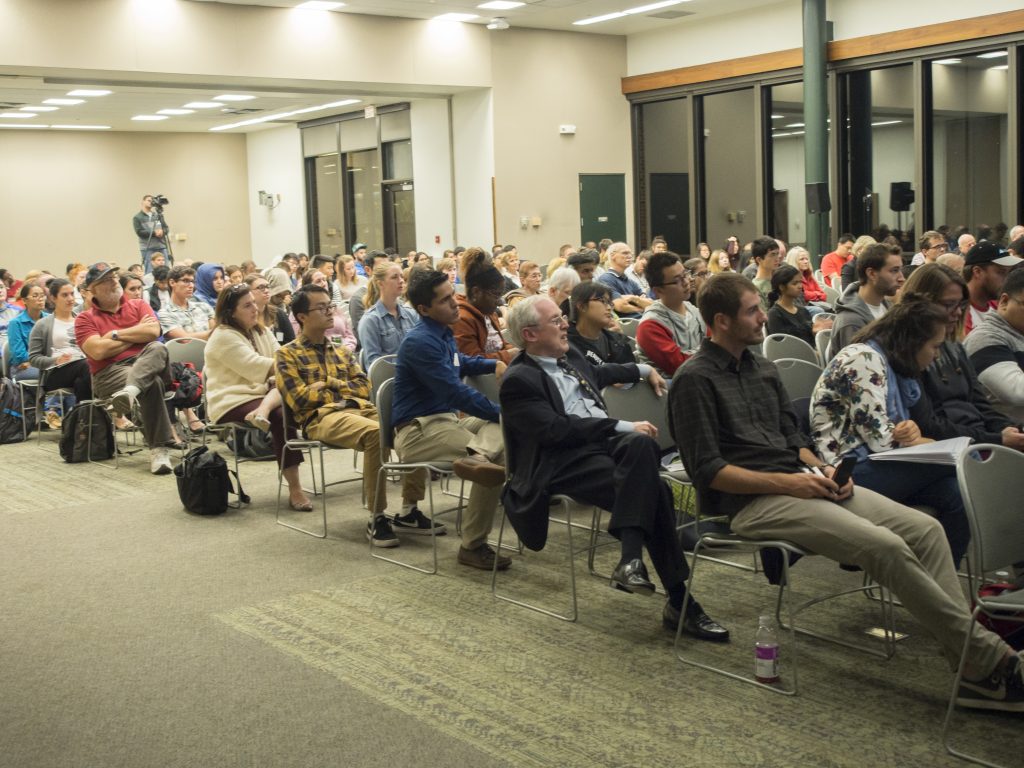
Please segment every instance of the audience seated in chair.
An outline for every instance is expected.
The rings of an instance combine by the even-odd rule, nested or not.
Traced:
[[[303,490],[299,477],[299,465],[302,461],[302,453],[294,450],[283,451],[286,440],[297,437],[293,426],[286,434],[281,412],[282,398],[275,384],[275,354],[279,345],[269,330],[262,325],[255,293],[245,281],[221,292],[215,312],[216,324],[207,344],[203,371],[206,381],[207,418],[214,423],[243,422],[270,433],[276,460],[289,489],[289,506],[297,511],[310,511],[313,507]]]
[[[609,532],[621,541],[621,556],[610,583],[623,591],[649,595],[655,591],[641,556],[645,547],[669,597],[663,612],[663,625],[674,631],[678,626],[689,572],[675,529],[675,515],[671,491],[659,477],[659,450],[656,427],[646,421],[627,422],[609,418],[600,390],[609,384],[638,382],[643,376],[658,395],[664,394],[665,380],[648,365],[592,364],[568,343],[567,326],[556,304],[542,296],[521,301],[510,313],[509,326],[514,341],[523,348],[505,374],[500,393],[502,412],[516,473],[509,478],[502,496],[507,516],[526,547],[541,550],[547,540],[549,496],[559,493],[610,510]],[[707,617],[696,600],[691,600],[683,629],[701,639],[726,640],[729,632]]]
[[[379,417],[369,398],[369,381],[349,349],[329,343],[324,334],[333,326],[333,309],[331,295],[326,287],[310,284],[298,290],[292,298],[291,309],[302,330],[295,340],[276,351],[276,385],[295,419],[308,437],[332,446],[355,449],[363,452],[363,491],[372,517],[367,524],[367,536],[375,546],[388,547],[398,546],[399,542],[384,514],[387,506],[386,493],[377,496],[378,470],[381,462]],[[415,506],[417,499],[415,481],[406,476],[403,480],[403,515],[396,515],[395,522],[401,530],[430,534],[429,522]],[[435,524],[437,533],[443,533],[443,526]]]
[[[619,317],[639,319],[643,311],[652,301],[642,287],[626,274],[633,261],[633,254],[628,244],[617,242],[609,245],[606,252],[608,269],[596,279],[611,289],[614,308]]]
[[[981,383],[993,397],[995,407],[1020,423],[1024,418],[1024,270],[1012,270],[1006,280],[995,311],[986,313],[983,320],[965,340],[964,344]]]
[[[406,285],[400,266],[381,259],[375,263],[365,296],[366,310],[360,322],[358,333],[366,371],[378,357],[397,354],[400,345],[405,336],[419,321],[419,316],[416,312],[401,301]]]
[[[693,279],[676,254],[668,251],[651,256],[646,271],[656,300],[646,308],[636,331],[636,339],[640,352],[663,374],[669,377],[673,376],[680,365],[694,353],[706,334],[706,327],[696,308],[689,300],[694,292]]]
[[[88,364],[83,353],[76,343],[72,308],[75,301],[74,289],[69,281],[58,278],[50,283],[49,289],[54,305],[54,313],[42,317],[32,329],[29,340],[30,365],[44,375],[43,385],[46,391],[62,388],[71,389],[75,394],[65,398],[61,413],[67,413],[76,401],[83,401],[92,398],[92,381]],[[57,400],[50,400],[45,407],[45,419],[51,429],[61,429],[62,417],[56,410]]]
[[[503,338],[501,331],[501,325],[497,310],[504,291],[504,277],[489,260],[485,252],[478,248],[470,248],[463,255],[462,263],[465,267],[466,296],[456,296],[458,307],[458,319],[451,325],[458,349],[462,354],[498,360],[506,365],[518,351]]]
[[[333,298],[335,294],[332,284],[325,272],[320,269],[312,269],[305,272],[300,281],[303,286],[311,284],[317,285],[331,291],[333,308],[333,326],[327,330],[325,336],[336,344],[342,344],[353,352],[357,352],[358,342],[349,321],[347,309],[340,304]],[[293,315],[291,322],[296,335],[301,331],[300,327]]]
[[[729,515],[733,532],[752,539],[783,539],[837,562],[858,565],[882,585],[892,590],[915,618],[940,644],[953,670],[970,633],[967,670],[957,701],[964,706],[1017,711],[1024,709],[1024,678],[1018,655],[994,633],[976,628],[971,632],[972,620],[941,525],[929,516],[861,487],[854,492],[853,480],[840,489],[831,479],[834,469],[815,453],[807,437],[799,432],[795,415],[772,363],[754,356],[747,347],[763,342],[764,315],[756,288],[743,277],[722,275],[708,282],[697,303],[713,334],[675,376],[669,395],[670,422],[685,464],[693,478],[703,510]],[[934,328],[944,330],[944,319],[924,307]],[[937,348],[943,334],[936,332],[934,339]]]
[[[845,288],[835,307],[836,316],[833,322],[829,353],[831,359],[838,351],[850,343],[854,335],[867,324],[883,316],[890,308],[890,298],[896,295],[904,281],[900,251],[883,244],[871,244],[858,254],[856,261],[857,280]]]
[[[803,302],[803,279],[798,269],[785,263],[771,275],[771,291],[768,296],[769,308],[767,315],[767,330],[769,334],[784,334],[800,338],[813,348],[815,344],[814,336],[819,331],[831,326],[831,320],[815,321]]]
[[[571,312],[568,334],[569,343],[593,365],[600,365],[607,362],[623,364],[636,362],[629,340],[623,333],[617,331],[618,325],[612,311],[613,303],[611,289],[599,281],[578,284],[573,290],[570,300]]]
[[[156,315],[145,301],[126,299],[117,278],[117,268],[100,261],[89,268],[83,286],[91,292],[92,306],[75,318],[75,339],[88,359],[95,398],[110,399],[115,413],[126,417],[137,402],[141,414],[144,438],[151,451],[151,473],[166,474],[173,471],[167,446],[176,443],[164,399],[165,387],[170,384],[170,370],[167,349],[156,340],[160,334],[160,325]]]

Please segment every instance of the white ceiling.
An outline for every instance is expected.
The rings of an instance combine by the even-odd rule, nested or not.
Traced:
[[[106,126],[115,131],[202,132],[211,128],[263,116],[275,116],[272,121],[231,129],[231,133],[254,131],[318,117],[433,94],[429,93],[382,93],[378,86],[352,92],[337,92],[337,84],[236,78],[229,82],[211,82],[200,77],[176,78],[175,82],[160,81],[160,75],[146,74],[128,81],[76,71],[43,71],[30,73],[6,70],[0,72],[0,133],[12,126],[69,130],[86,126]],[[587,26],[573,26],[573,21],[648,4],[657,0],[528,0],[520,8],[502,11],[477,9],[484,0],[348,0],[345,6],[331,13],[357,13],[426,20],[448,12],[478,13],[480,18],[469,23],[485,24],[497,15],[507,19],[511,26],[619,35],[625,35],[684,23],[689,19],[732,12],[779,0],[688,0],[666,8]],[[209,101],[224,93],[255,96],[247,101],[227,102],[218,108],[196,109],[192,114],[168,116],[162,121],[134,121],[133,116],[154,115],[161,109],[183,109],[188,102]],[[4,117],[11,114],[33,114],[23,107],[42,106],[45,99],[69,98],[68,92],[77,88],[109,89],[111,95],[85,97],[82,104],[58,106],[57,110],[38,113],[31,117]],[[294,7],[302,0],[189,0],[193,2],[226,2],[239,5]],[[358,103],[283,117],[287,113],[350,99],[358,99]]]

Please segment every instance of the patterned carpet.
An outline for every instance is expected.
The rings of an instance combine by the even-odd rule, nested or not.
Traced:
[[[672,635],[660,627],[661,601],[617,593],[577,568],[581,620],[570,625],[492,598],[488,575],[463,572],[426,577],[391,566],[378,577],[238,610],[217,617],[229,625],[351,685],[378,700],[513,765],[562,767],[711,765],[780,766],[956,765],[937,742],[949,681],[936,645],[923,637],[906,614],[899,615],[899,628],[912,633],[889,662],[813,641],[800,642],[801,695],[787,699],[679,664],[672,653]],[[730,624],[734,641],[727,647],[690,643],[699,656],[747,672],[752,663],[752,639],[758,612],[769,612],[774,593],[762,579],[727,567],[702,564],[704,584],[722,585],[703,600],[710,613]],[[1017,765],[1024,746],[1019,717],[973,714],[959,719],[962,746],[1002,743]],[[549,591],[561,579],[554,567],[559,547],[518,560],[507,576],[510,587],[557,600]],[[817,610],[821,628],[853,633],[874,623],[874,605],[858,595]],[[795,578],[851,586],[857,579],[818,559],[797,566]]]

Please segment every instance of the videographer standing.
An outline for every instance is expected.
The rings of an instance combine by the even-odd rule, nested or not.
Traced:
[[[145,195],[142,199],[142,210],[133,216],[133,228],[138,238],[141,257],[145,273],[150,273],[152,269],[151,258],[153,254],[159,252],[168,255],[167,240],[168,228],[163,216],[163,204],[167,204],[167,199],[161,196],[158,200],[159,205],[154,205],[154,195]]]

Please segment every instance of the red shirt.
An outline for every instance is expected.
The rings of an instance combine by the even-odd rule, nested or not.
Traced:
[[[806,301],[816,301],[823,302],[827,300],[826,295],[814,277],[813,272],[809,271],[802,273],[802,284],[804,297]]]
[[[94,306],[75,317],[75,339],[79,349],[84,349],[84,342],[94,336],[102,336],[110,331],[125,329],[138,325],[146,315],[157,318],[151,307],[145,301],[138,299],[128,300],[123,295],[118,309],[114,312],[107,312]],[[91,374],[95,374],[112,364],[119,361],[137,356],[144,348],[146,344],[133,344],[115,356],[101,360],[87,357]]]
[[[820,268],[827,284],[831,287],[835,287],[832,282],[832,277],[841,273],[842,267],[853,258],[852,253],[845,257],[841,256],[836,252],[831,252],[823,257]]]

